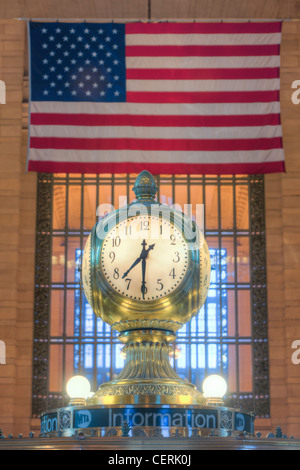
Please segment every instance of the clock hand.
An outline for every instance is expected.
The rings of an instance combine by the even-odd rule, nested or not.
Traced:
[[[142,283],[141,290],[143,297],[143,299],[145,299],[145,295],[147,291],[145,279],[146,267],[146,259],[145,257],[142,261]]]
[[[123,280],[128,274],[139,262],[147,257],[150,250],[151,250],[154,248],[155,244],[151,245],[149,245],[149,247],[147,250],[145,249],[146,243],[145,239],[144,239],[142,244],[143,248],[140,255],[131,266],[124,274],[122,277]]]
[[[140,255],[131,266],[124,274],[122,277],[123,280],[128,274],[142,259],[142,258]]]

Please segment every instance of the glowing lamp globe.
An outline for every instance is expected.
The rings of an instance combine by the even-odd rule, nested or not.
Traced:
[[[91,390],[90,389],[90,383],[85,377],[77,375],[79,376],[74,376],[68,381],[66,389],[69,396],[72,402],[73,401],[78,399],[81,400],[85,400],[89,395]]]
[[[227,390],[227,384],[225,380],[222,376],[216,375],[210,375],[204,380],[202,388],[203,388],[203,394],[206,399],[211,401],[212,402],[221,402]]]

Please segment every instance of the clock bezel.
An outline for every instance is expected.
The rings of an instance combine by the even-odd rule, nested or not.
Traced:
[[[143,214],[144,215],[131,216],[113,226],[106,234],[105,238],[103,240],[101,248],[100,257],[98,268],[99,270],[101,267],[101,274],[103,275],[105,283],[108,285],[111,290],[120,295],[125,299],[127,299],[131,301],[135,300],[138,302],[153,302],[157,300],[162,299],[170,295],[171,293],[176,291],[182,284],[189,271],[190,261],[188,242],[184,236],[181,229],[178,228],[175,223],[168,219],[164,217],[159,217],[155,215],[147,214],[149,215]],[[186,251],[187,257],[186,266],[183,277],[179,282],[177,286],[171,289],[171,291],[153,299],[146,299],[136,298],[133,296],[125,295],[117,289],[114,288],[110,283],[107,278],[103,268],[102,257],[103,251],[105,247],[105,242],[109,236],[109,235],[116,227],[124,222],[133,220],[137,218],[147,218],[156,218],[159,220],[163,220],[168,223],[176,229],[180,234],[186,246]]]
[[[104,241],[111,229],[126,219],[133,217],[121,209],[107,215],[96,224],[95,229],[92,233],[93,238],[97,237],[96,244],[92,239],[90,244],[96,248],[91,250],[91,266],[97,266],[95,275],[91,279],[91,284],[96,283],[98,288],[91,288],[94,293],[100,289],[102,298],[98,295],[92,299],[94,306],[108,299],[112,303],[118,308],[124,309],[130,311],[128,318],[134,316],[134,312],[147,312],[151,307],[151,315],[154,316],[161,310],[168,309],[170,305],[179,304],[184,297],[190,296],[191,289],[199,287],[199,281],[195,287],[195,271],[198,264],[199,266],[199,245],[195,242],[189,240],[186,235],[190,235],[195,234],[198,229],[197,225],[189,218],[185,214],[171,208],[164,204],[156,203],[160,218],[171,222],[181,233],[188,246],[188,266],[186,274],[179,285],[172,291],[165,296],[158,299],[144,300],[140,300],[129,298],[118,292],[110,285],[106,279],[101,266],[101,254]],[[104,228],[112,223],[110,230],[104,230]],[[146,204],[142,204],[144,209],[150,207]],[[135,203],[133,203],[127,207],[133,207]],[[185,232],[183,229],[183,224],[185,224]],[[152,213],[148,211],[148,216]]]

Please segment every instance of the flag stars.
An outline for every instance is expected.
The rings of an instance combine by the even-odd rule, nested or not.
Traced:
[[[119,36],[120,32],[114,25],[112,29],[106,25],[97,29],[80,24],[76,27],[67,28],[65,24],[58,24],[42,30],[44,36],[40,42],[39,47],[42,54],[39,62],[41,67],[40,78],[46,89],[41,88],[41,95],[45,101],[50,99],[71,100],[79,100],[85,96],[86,100],[111,101],[119,101],[123,97],[125,76],[123,76],[124,70],[119,67],[124,63],[118,53],[121,48],[122,40]]]

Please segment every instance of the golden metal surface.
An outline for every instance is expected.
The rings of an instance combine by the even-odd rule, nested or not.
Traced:
[[[86,297],[96,315],[120,333],[119,340],[125,343],[126,362],[123,370],[115,380],[102,384],[88,403],[95,404],[204,404],[205,400],[195,386],[181,379],[171,367],[169,358],[170,344],[176,337],[175,332],[197,315],[206,299],[210,283],[210,254],[205,238],[195,223],[184,214],[153,200],[157,189],[153,176],[148,172],[142,172],[137,178],[134,189],[138,200],[126,207],[111,213],[95,225],[87,241],[83,257],[82,281]],[[153,216],[153,208],[161,221],[168,221],[169,225],[179,230],[188,248],[186,273],[177,287],[168,294],[156,299],[144,301],[128,297],[114,289],[107,279],[101,263],[101,254],[110,230],[122,221],[134,218],[133,213],[146,212],[148,218]]]

